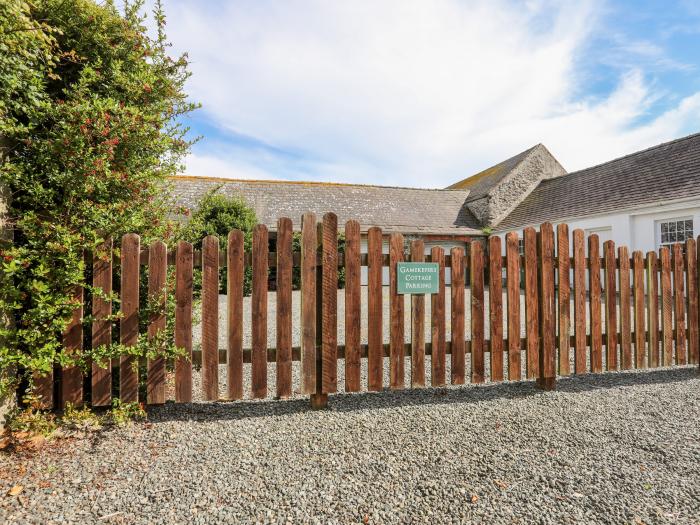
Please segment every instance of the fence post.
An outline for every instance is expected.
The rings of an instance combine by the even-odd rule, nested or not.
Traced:
[[[310,397],[311,405],[312,409],[323,409],[328,407],[328,393],[323,393],[322,352],[322,307],[323,289],[322,285],[323,277],[323,269],[321,264],[319,264],[319,255],[321,252],[323,241],[323,224],[319,222],[316,229],[315,269],[315,324],[316,328],[315,333],[315,390]]]
[[[167,246],[161,241],[157,241],[149,246],[148,289],[149,302],[153,301],[158,307],[157,311],[151,313],[148,329],[148,336],[149,340],[157,338],[160,331],[165,330],[166,324],[167,278]],[[147,403],[152,404],[165,404],[165,378],[166,366],[164,357],[158,357],[147,360]]]
[[[201,256],[202,262],[202,283],[201,287],[202,321],[201,349],[202,359],[201,363],[202,393],[205,400],[214,401],[218,400],[218,314],[218,299],[219,283],[218,279],[219,267],[219,239],[215,236],[209,235],[203,239]]]
[[[177,246],[176,259],[176,277],[175,294],[176,298],[175,321],[175,346],[185,349],[189,358],[177,359],[175,366],[175,391],[176,402],[192,402],[192,299],[193,277],[193,245],[184,241],[179,241]]]
[[[411,388],[425,387],[425,294],[411,294]],[[424,262],[425,258],[424,240],[420,239],[416,239],[411,242],[410,250],[411,262]]]
[[[251,306],[252,319],[251,378],[252,396],[261,400],[267,396],[267,310],[268,284],[268,228],[262,224],[257,224],[253,230],[252,257],[253,281],[252,285]]]
[[[93,255],[93,286],[97,291],[93,292],[92,303],[92,313],[95,319],[92,324],[92,348],[94,349],[102,345],[110,345],[112,335],[112,322],[109,318],[112,307],[111,301],[112,285],[112,239],[108,238]],[[100,367],[98,362],[92,362],[92,397],[91,402],[92,406],[107,406],[111,404],[112,374],[111,363],[109,359],[104,368]]]
[[[398,284],[397,265],[404,260],[404,236],[400,233],[393,233],[390,237],[390,264],[389,268],[390,276],[390,388],[395,389],[404,389],[405,360],[404,296],[398,294],[397,288]]]
[[[556,386],[556,330],[553,251],[554,253],[554,239],[553,226],[549,223],[545,223],[540,226],[539,245],[539,296],[540,310],[539,314],[540,326],[539,357],[538,375],[537,384],[539,388],[546,390],[553,390]]]
[[[82,326],[83,312],[83,287],[77,284],[74,289],[75,308],[70,322],[63,336],[64,352],[71,354],[82,352],[83,340],[83,330]],[[80,367],[74,365],[63,368],[62,380],[60,384],[60,407],[65,409],[68,403],[76,407],[82,405],[83,401],[83,376]]]
[[[333,212],[324,213],[322,225],[322,234],[320,241],[322,245],[321,278],[320,284],[321,292],[321,302],[316,304],[321,313],[321,373],[322,394],[335,393],[337,388],[337,315],[338,265],[338,236],[337,217]]]
[[[135,234],[127,234],[122,237],[121,252],[121,274],[120,305],[122,317],[119,324],[121,343],[126,346],[133,346],[138,343],[139,331],[139,319],[140,237]],[[120,365],[120,383],[119,394],[122,402],[138,402],[138,389],[139,381],[138,377],[137,358],[129,355],[121,355],[119,361]],[[153,264],[149,257],[149,274]]]
[[[361,283],[360,224],[356,221],[351,220],[346,223],[345,230],[345,251],[344,255],[345,275],[345,392],[356,392],[361,390],[361,357],[360,353],[361,331]]]

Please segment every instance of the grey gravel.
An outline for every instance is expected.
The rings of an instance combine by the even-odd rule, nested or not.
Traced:
[[[267,300],[268,307],[267,312],[268,346],[274,346],[276,339],[276,292],[269,292]],[[292,338],[293,346],[300,346],[300,312],[301,296],[300,291],[296,290],[292,292],[292,317],[293,321]],[[227,342],[227,296],[222,294],[219,298],[219,348],[226,348]],[[252,339],[252,323],[248,321],[252,318],[251,305],[251,296],[246,296],[243,302],[243,317],[244,321],[243,336],[243,344],[245,348],[250,348]],[[383,287],[383,297],[382,301],[383,313],[383,337],[385,344],[390,341],[390,293],[388,287]],[[345,307],[345,291],[341,289],[337,293],[338,343],[343,345],[345,341],[344,323]],[[367,323],[367,286],[362,286],[361,291],[361,342],[366,345],[368,336]],[[404,295],[404,315],[405,341],[409,342],[411,338],[411,308],[410,295]],[[429,294],[425,300],[425,333],[426,341],[430,341],[431,327],[431,302]],[[450,318],[451,299],[449,286],[447,287],[445,300],[446,324],[446,336],[448,341],[451,333]],[[471,293],[470,288],[465,288],[465,328],[469,334],[471,319],[471,313],[470,309]],[[201,324],[196,324],[193,328],[193,342],[196,348],[200,345],[201,337]],[[524,295],[521,294],[520,302],[521,320],[521,336],[525,336]],[[489,329],[489,318],[485,315],[485,330]],[[488,289],[485,293],[485,302],[488,306],[489,296]],[[504,335],[507,335],[507,326],[504,320]],[[502,304],[506,305],[506,298],[504,293]]]
[[[274,346],[276,339],[276,292],[268,292],[267,307],[268,346]],[[219,298],[219,348],[227,348],[227,296],[222,294]],[[293,321],[292,342],[294,346],[300,346],[300,336],[299,327],[301,294],[296,289],[292,294],[292,317]],[[243,302],[243,315],[244,323],[243,346],[250,349],[252,337],[252,324],[251,299],[248,295]],[[383,310],[383,342],[388,343],[390,339],[390,296],[389,287],[382,288],[383,294],[382,304]],[[338,340],[339,344],[344,344],[345,339],[344,326],[344,290],[340,289],[337,296]],[[367,286],[362,286],[361,291],[361,342],[367,344]],[[409,295],[404,295],[404,315],[405,341],[409,343],[411,336],[411,304]],[[471,289],[465,288],[465,327],[467,338],[470,339],[471,313]],[[430,342],[431,326],[431,300],[429,294],[425,299],[425,340]],[[445,301],[446,323],[446,336],[448,341],[451,334],[450,316],[451,302],[451,289],[447,286]],[[525,337],[525,305],[524,292],[520,292],[520,336]],[[489,290],[486,288],[484,295],[484,307],[485,311],[484,326],[487,337],[490,329],[488,310],[490,298]],[[502,296],[503,314],[503,332],[505,338],[508,334],[507,317],[506,311],[507,299],[504,291]],[[193,341],[195,348],[199,349],[201,338],[201,324],[194,324],[193,329]],[[572,296],[570,303],[570,334],[574,334],[574,305]],[[585,311],[586,315],[586,326],[590,327],[590,306],[587,298]],[[605,308],[601,297],[601,324],[605,331]],[[198,310],[195,318],[201,318],[201,314]]]
[[[149,410],[149,423],[103,432],[90,439],[49,446],[32,458],[0,457],[0,481],[4,492],[17,483],[25,487],[20,496],[0,498],[0,522],[7,523],[631,523],[697,524],[700,510],[700,379],[694,367],[638,372],[625,372],[560,379],[557,392],[539,392],[531,382],[332,396],[329,410],[310,411],[306,399],[167,405]]]

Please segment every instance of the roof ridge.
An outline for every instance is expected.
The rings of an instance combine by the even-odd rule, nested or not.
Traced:
[[[672,144],[700,137],[700,131],[686,136],[678,138],[640,150],[603,162],[575,171],[567,173],[561,177],[557,177],[554,179],[547,179],[549,180],[553,180],[566,177],[570,175],[578,174],[590,170],[609,164],[631,157],[664,147],[668,146]],[[545,180],[541,182],[548,182]]]
[[[504,174],[499,182],[499,184],[513,173],[514,171],[531,157],[536,149],[541,146],[546,148],[543,143],[539,143],[535,145],[508,159],[507,159],[496,165],[491,167],[495,167],[506,162],[511,159],[522,155],[522,158],[513,166],[511,170]],[[472,196],[470,192],[465,201],[466,202],[473,202],[478,200],[484,198],[484,195],[480,195]],[[480,175],[478,174],[473,176]]]
[[[399,186],[392,186],[373,184],[345,183],[339,182],[307,181],[276,179],[241,179],[222,177],[187,175],[173,175],[167,177],[172,180],[188,180],[197,181],[220,182],[224,183],[229,182],[234,182],[260,184],[289,184],[302,185],[325,186],[360,187],[391,189],[397,189],[421,191],[433,191],[442,192],[446,191],[459,192],[469,192],[469,189],[453,188],[427,188]]]
[[[454,187],[466,183],[471,180],[473,181],[464,189],[470,189],[479,181],[492,175],[492,173],[487,173],[504,164],[518,157],[522,157],[513,167],[510,171],[514,170],[516,167],[521,165],[532,153],[538,146],[543,146],[543,143],[538,143],[520,152],[497,163],[487,167],[480,171],[466,178],[452,184],[444,189],[459,189]]]

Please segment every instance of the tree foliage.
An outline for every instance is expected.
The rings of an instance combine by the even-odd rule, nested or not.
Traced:
[[[244,238],[244,248],[246,252],[250,252],[252,247],[252,231],[257,223],[257,219],[254,209],[249,206],[242,197],[230,197],[218,192],[220,188],[215,188],[204,195],[189,221],[179,234],[181,238],[192,243],[196,249],[201,249],[202,241],[206,236],[211,235],[218,237],[220,250],[226,249],[229,231],[236,229],[242,231]],[[252,269],[246,268],[244,278],[244,295],[250,295],[252,288]],[[221,291],[226,291],[226,272],[221,270],[219,282]],[[199,282],[198,275],[196,279],[198,286]]]
[[[110,236],[118,241],[125,232],[140,232],[144,244],[155,238],[170,239],[175,227],[165,216],[170,206],[167,177],[176,173],[191,145],[180,118],[195,108],[184,93],[184,84],[189,75],[186,55],[171,58],[164,31],[165,17],[158,1],[155,8],[156,36],[148,36],[141,1],[125,2],[121,11],[111,2],[99,3],[89,0],[5,0],[0,3],[0,132],[8,146],[6,161],[0,167],[0,180],[11,194],[10,222],[15,242],[1,246],[0,271],[4,281],[0,291],[0,310],[8,312],[14,322],[0,331],[0,371],[15,367],[29,376],[50,371],[54,364],[72,364],[71,358],[61,353],[61,338],[75,306],[71,292],[75,285],[84,285],[90,294],[100,294],[85,282],[84,254],[107,257],[98,247]]]

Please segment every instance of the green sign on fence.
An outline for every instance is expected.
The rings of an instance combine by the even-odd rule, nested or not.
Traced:
[[[398,294],[434,294],[438,293],[439,279],[439,263],[404,262],[399,262],[397,265],[397,288]]]

